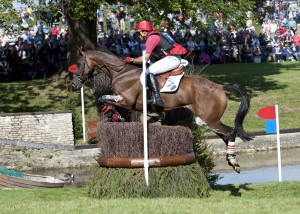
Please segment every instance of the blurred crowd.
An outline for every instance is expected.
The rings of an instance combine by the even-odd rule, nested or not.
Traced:
[[[254,10],[259,19],[257,23],[253,23],[253,14],[249,10],[245,28],[237,28],[229,21],[223,23],[222,14],[217,14],[215,23],[211,23],[209,32],[203,32],[199,29],[193,27],[191,20],[183,26],[177,23],[175,29],[167,30],[166,25],[157,30],[167,31],[174,39],[178,43],[187,48],[188,52],[185,58],[191,62],[198,64],[226,63],[239,62],[278,62],[300,60],[300,3],[292,4],[278,0],[272,0]],[[20,15],[19,23],[4,27],[0,27],[0,81],[15,79],[26,79],[45,78],[64,68],[67,57],[68,29],[64,18],[55,23],[38,19],[34,25],[29,26],[30,12],[22,11]],[[135,57],[140,56],[146,45],[134,31],[135,23],[135,18],[128,13],[128,7],[119,2],[108,9],[102,4],[97,10],[97,48],[105,48],[122,57],[130,56]]]
[[[55,24],[50,28],[45,27],[42,21],[40,21],[33,27],[29,29],[23,28],[23,30],[14,29],[13,27],[5,29],[4,34],[0,35],[0,73],[2,81],[10,79],[26,79],[45,78],[62,69],[66,63],[67,57],[68,30]]]
[[[7,26],[4,22],[0,27],[0,81],[19,80],[28,79],[28,80],[40,78],[45,78],[64,68],[67,58],[67,45],[69,36],[68,29],[63,21],[57,22],[51,22],[39,19],[36,20],[34,24],[30,24],[34,20],[31,15],[33,15],[32,12],[24,9],[19,12],[19,22]]]
[[[189,51],[185,58],[195,63],[203,64],[220,63],[243,62],[272,62],[295,61],[300,59],[300,3],[292,4],[278,0],[266,1],[265,4],[257,8],[256,14],[259,18],[258,23],[253,23],[253,13],[249,11],[247,14],[246,28],[237,28],[229,22],[223,23],[222,14],[218,14],[215,23],[211,24],[209,32],[205,33],[198,29],[191,29],[193,23],[189,23],[184,26],[176,24],[176,28],[167,32],[174,38],[176,42],[186,47]],[[126,31],[118,27],[118,17],[115,13],[116,17],[116,26],[107,25],[107,29],[99,28],[97,39],[98,39],[98,47],[102,47],[107,48],[121,56],[128,56],[135,57],[141,55],[145,45],[143,41],[140,41],[139,37],[131,31]],[[113,12],[110,12],[107,18],[111,18]],[[161,30],[167,31],[163,26]],[[125,19],[127,22],[130,18]],[[123,11],[122,6],[119,6]]]

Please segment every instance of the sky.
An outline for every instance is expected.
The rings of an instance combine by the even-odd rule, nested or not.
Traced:
[[[14,8],[18,10],[18,9],[23,8],[27,8],[27,5],[23,4],[17,2],[17,0],[14,0],[13,3]],[[35,3],[37,4],[39,1],[38,0],[34,0]]]

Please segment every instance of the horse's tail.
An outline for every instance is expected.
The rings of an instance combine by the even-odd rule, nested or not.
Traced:
[[[244,130],[243,126],[243,122],[249,110],[250,106],[250,101],[248,97],[240,90],[236,87],[232,86],[223,86],[224,90],[229,90],[238,92],[241,97],[241,102],[238,111],[236,115],[235,121],[235,125],[234,129],[236,130],[238,136],[244,141],[249,141],[253,139],[253,138],[248,135]]]

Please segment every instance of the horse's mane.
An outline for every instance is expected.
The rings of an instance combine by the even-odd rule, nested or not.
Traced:
[[[106,53],[110,55],[112,55],[116,57],[123,58],[118,56],[117,55],[108,49],[103,47],[98,47],[92,50],[99,51]]]
[[[97,51],[107,54],[109,56],[115,57],[119,59],[119,60],[123,60],[123,57],[118,56],[118,55],[106,48],[102,47],[99,47],[95,48],[83,49],[83,52],[92,51]],[[78,55],[77,60],[79,60],[83,57],[81,56],[79,56]]]

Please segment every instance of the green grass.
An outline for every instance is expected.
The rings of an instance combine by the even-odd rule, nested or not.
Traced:
[[[243,90],[251,98],[251,108],[249,113],[246,118],[244,126],[246,131],[263,131],[265,128],[265,121],[257,116],[258,110],[264,106],[279,104],[279,112],[280,130],[287,129],[300,128],[299,122],[300,118],[299,109],[300,111],[300,91],[298,85],[300,81],[300,62],[286,62],[284,63],[263,63],[259,64],[253,63],[249,63],[213,65],[208,66],[202,75],[217,83],[237,86]],[[7,83],[0,83],[0,98],[1,102],[0,109],[0,113],[51,111],[66,110],[71,105],[75,105],[79,116],[81,114],[80,95],[80,91],[72,91],[68,78],[65,78],[66,72],[60,75],[45,81],[41,80]],[[86,121],[94,120],[98,119],[96,105],[91,91],[87,85],[84,90],[85,94]],[[222,120],[225,124],[232,125],[239,103],[239,97],[234,94],[228,93],[229,100],[228,107]]]
[[[257,116],[258,110],[265,106],[278,104],[279,108],[279,113],[280,129],[286,129],[299,128],[300,126],[298,122],[300,119],[299,109],[300,111],[300,96],[299,92],[300,70],[300,62],[286,62],[284,63],[265,63],[257,64],[253,63],[237,64],[213,65],[208,66],[204,75],[204,76],[217,83],[236,86],[240,88],[249,96],[251,103],[251,108],[249,113],[246,118],[244,127],[248,131],[263,131],[265,126],[265,121]],[[238,96],[229,93],[229,103],[223,119],[224,122],[231,125],[233,124],[233,118],[239,104]]]
[[[42,189],[16,190],[0,190],[0,212],[5,214],[16,213],[28,214],[41,213],[74,213],[103,213],[118,214],[135,213],[156,214],[169,213],[167,214],[178,213],[227,213],[234,214],[239,213],[244,214],[253,213],[257,213],[261,214],[266,213],[278,214],[285,213],[299,213],[300,199],[300,182],[274,182],[270,183],[248,184],[217,186],[211,191],[211,195],[206,198],[154,198],[150,199],[146,198],[93,199],[88,197],[85,188]]]

